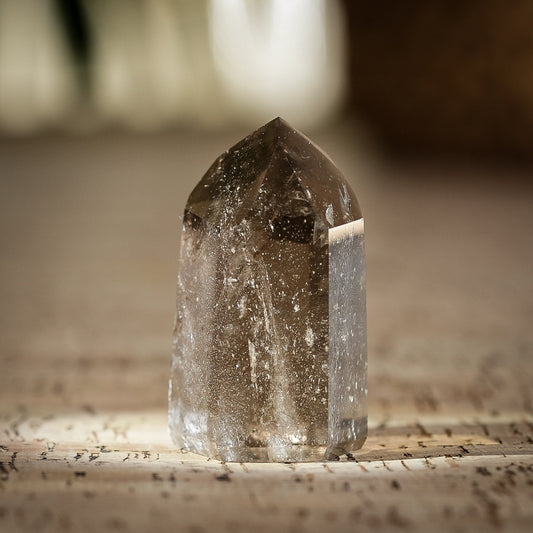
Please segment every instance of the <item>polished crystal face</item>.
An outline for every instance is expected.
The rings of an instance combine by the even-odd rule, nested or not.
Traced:
[[[362,214],[355,195],[333,162],[313,143],[278,117],[250,135],[218,158],[189,196],[184,215],[178,281],[176,318],[170,387],[170,427],[173,440],[180,448],[227,461],[302,461],[334,459],[361,446],[366,438],[366,328],[364,234]]]

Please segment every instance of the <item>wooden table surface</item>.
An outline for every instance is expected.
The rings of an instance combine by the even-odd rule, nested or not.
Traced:
[[[0,141],[0,532],[44,531],[303,532],[344,531],[531,531],[533,526],[533,189],[526,170],[488,164],[397,161],[376,156],[349,126],[314,136],[353,182],[364,211],[367,231],[369,348],[369,439],[354,461],[310,464],[223,464],[174,449],[166,430],[167,385],[174,306],[178,221],[187,194],[215,157],[244,133],[206,136],[177,134],[142,136],[49,137]]]

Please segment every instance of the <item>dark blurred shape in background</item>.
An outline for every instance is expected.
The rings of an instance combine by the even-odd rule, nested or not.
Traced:
[[[74,66],[79,76],[80,90],[81,92],[89,91],[91,84],[91,79],[88,75],[89,67],[91,59],[91,35],[86,11],[81,0],[55,0],[57,7],[59,19],[66,37],[67,45],[71,49]]]
[[[392,147],[443,152],[506,154],[525,157],[533,156],[533,3],[527,0],[504,2],[496,0],[473,0],[466,2],[439,0],[375,1],[345,0],[349,23],[351,63],[351,102],[353,111]]]

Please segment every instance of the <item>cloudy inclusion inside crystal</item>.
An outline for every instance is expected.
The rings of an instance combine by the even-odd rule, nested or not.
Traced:
[[[211,167],[189,197],[185,212],[181,246],[169,413],[172,438],[179,447],[226,461],[303,461],[333,459],[361,446],[366,436],[366,327],[364,250],[362,216],[355,196],[332,161],[303,135],[278,118],[258,130],[224,154]]]

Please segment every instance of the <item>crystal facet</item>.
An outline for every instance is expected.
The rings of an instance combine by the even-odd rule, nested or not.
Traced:
[[[178,279],[177,305],[170,387],[169,421],[172,438],[178,447],[225,461],[313,461],[336,459],[362,446],[367,434],[366,393],[366,321],[364,232],[362,214],[354,193],[331,159],[303,135],[278,118],[261,127],[218,158],[192,192],[185,207]]]

